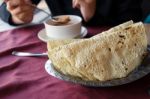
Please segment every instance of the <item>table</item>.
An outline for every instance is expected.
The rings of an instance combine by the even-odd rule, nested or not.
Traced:
[[[47,50],[46,47],[46,43],[43,42],[38,39],[37,34],[43,27],[43,25],[35,25],[37,26],[32,26],[24,28],[15,29],[10,31],[0,32],[0,99],[150,99],[150,95],[148,93],[148,87],[150,90],[150,74],[132,83],[116,87],[100,88],[87,87],[76,84],[71,83],[60,80],[51,76],[45,71],[44,67],[45,63],[48,59],[47,57],[21,57],[13,56],[12,57],[11,52],[15,50],[17,51],[36,52],[44,52]],[[106,29],[106,27],[102,28],[98,27],[94,28],[88,28],[89,30],[89,36],[96,34],[99,30],[99,32],[105,29]]]

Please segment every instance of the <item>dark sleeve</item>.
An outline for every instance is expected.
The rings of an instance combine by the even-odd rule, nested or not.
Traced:
[[[0,8],[0,18],[4,21],[8,23],[9,22],[10,14],[6,9],[6,5],[7,4],[3,3]]]
[[[142,0],[117,0],[117,4],[116,2],[117,6],[116,4],[116,9],[113,10],[116,10],[115,17],[116,17],[115,21],[117,21],[119,23],[124,22],[130,20],[132,20],[136,22],[138,21],[142,21],[142,7],[141,9]]]
[[[0,18],[5,22],[10,24],[11,25],[16,25],[18,24],[14,24],[11,20],[11,14],[7,11],[6,7],[6,3],[3,3],[0,7]],[[33,5],[34,4],[37,4],[41,1],[39,0],[32,0]]]
[[[96,9],[95,14],[91,20],[90,19],[88,23],[85,23],[85,25],[93,25],[91,26],[97,25],[95,26],[100,25],[110,25],[111,24],[110,20],[111,22],[111,15],[112,11],[110,10],[112,10],[113,0],[96,0]]]
[[[112,25],[110,26],[120,24],[126,21],[132,20],[136,22],[142,20],[142,11],[141,6],[142,0],[98,0],[95,2],[97,2],[95,15],[94,16],[88,23],[90,25]]]

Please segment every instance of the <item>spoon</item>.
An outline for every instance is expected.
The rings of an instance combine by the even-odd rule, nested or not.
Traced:
[[[13,50],[12,55],[19,56],[32,56],[30,57],[35,56],[48,56],[48,54],[46,53],[35,53],[23,52],[14,51]]]

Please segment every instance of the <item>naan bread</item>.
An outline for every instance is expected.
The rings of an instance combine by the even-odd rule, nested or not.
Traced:
[[[143,58],[143,54],[146,52],[147,46],[147,42],[146,35],[144,27],[142,23],[136,23],[120,31],[113,32],[113,33],[100,34],[99,35],[97,39],[91,38],[92,39],[87,39],[80,41],[81,40],[62,46],[58,47],[50,51],[49,52],[49,58],[52,62],[57,70],[67,75],[71,75],[74,76],[79,77],[85,80],[96,80],[103,81],[110,80],[112,79],[125,77],[138,66],[141,62]]]
[[[47,47],[48,51],[49,51],[60,46],[68,44],[78,40],[80,39],[67,39],[63,40],[59,39],[57,40],[49,40],[47,43]]]
[[[71,43],[75,41],[81,40],[83,39],[68,39],[64,40],[50,40],[47,42],[47,46],[48,50],[52,50],[54,48],[64,45]],[[107,31],[101,32],[105,35],[107,33],[115,32],[116,31],[121,30],[133,24],[133,23],[132,19],[131,21],[129,21],[119,25],[112,28],[111,28]],[[97,35],[90,38],[95,38],[99,37],[100,34]]]

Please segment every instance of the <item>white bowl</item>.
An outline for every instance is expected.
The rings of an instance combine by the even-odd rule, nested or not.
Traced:
[[[76,36],[80,35],[81,31],[81,28],[82,18],[78,16],[74,15],[59,15],[61,16],[56,16],[56,18],[63,16],[69,16],[70,20],[68,24],[64,25],[54,25],[49,23],[53,20],[51,19],[50,19],[45,22],[44,23],[46,31],[46,35],[51,38],[58,39],[68,39],[78,37]]]

